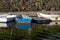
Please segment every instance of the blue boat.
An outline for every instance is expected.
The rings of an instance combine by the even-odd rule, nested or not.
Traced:
[[[20,15],[16,17],[16,22],[20,24],[30,24],[32,20],[32,18],[28,16],[24,15]]]
[[[17,22],[16,27],[16,28],[21,29],[31,29],[32,25],[30,24],[18,24]]]

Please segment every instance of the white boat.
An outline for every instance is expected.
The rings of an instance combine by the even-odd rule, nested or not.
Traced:
[[[60,19],[59,15],[55,15],[49,14],[37,13],[38,17],[42,17],[53,20],[59,20]]]
[[[14,22],[10,22],[8,23],[0,23],[0,29],[2,27],[6,28],[7,27],[11,27],[16,24]]]
[[[15,16],[16,18],[16,15],[0,15],[0,22],[8,22],[13,20]]]

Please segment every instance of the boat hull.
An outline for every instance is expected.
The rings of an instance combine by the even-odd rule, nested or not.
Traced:
[[[0,23],[0,28],[4,28],[11,27],[16,24],[14,22],[10,22],[8,23]]]
[[[17,16],[16,15],[12,15],[4,14],[5,15],[0,15],[0,22],[4,22],[2,23],[7,22],[9,22],[13,20],[15,20],[13,19]]]
[[[38,17],[42,16],[43,17],[50,18],[55,17],[59,17],[59,15],[52,15],[40,13],[37,13]]]
[[[28,16],[24,15],[20,15],[15,18],[17,23],[22,24],[30,24],[32,20],[32,18]]]
[[[12,21],[14,18],[0,18],[0,22],[2,22],[3,23]]]
[[[51,19],[46,19],[42,20],[44,19],[38,20],[39,19],[34,19],[33,18],[32,23],[43,24],[48,24],[53,21],[49,20]]]
[[[16,24],[16,28],[21,29],[31,29],[31,26],[33,25],[29,24]]]
[[[32,19],[26,19],[22,18],[15,21],[19,24],[31,24]]]
[[[31,24],[31,22],[18,22],[18,24]]]
[[[46,18],[47,19],[51,19],[52,21],[56,20],[60,20],[60,19],[59,15],[50,15],[41,13],[37,13],[38,17],[41,17],[39,16]]]

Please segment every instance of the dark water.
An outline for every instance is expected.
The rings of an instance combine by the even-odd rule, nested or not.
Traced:
[[[34,23],[28,24],[18,24],[14,22],[11,22],[7,23],[0,23],[0,40],[60,40],[60,22],[52,22],[48,24],[38,24]]]

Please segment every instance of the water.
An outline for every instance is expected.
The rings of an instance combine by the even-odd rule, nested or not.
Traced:
[[[0,39],[5,40],[60,40],[60,22],[52,22],[48,24],[38,24],[34,23],[28,24],[18,24],[14,22],[10,22],[8,23],[0,23]]]

